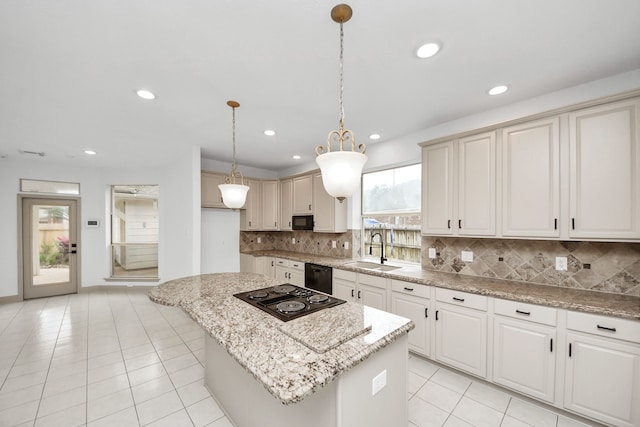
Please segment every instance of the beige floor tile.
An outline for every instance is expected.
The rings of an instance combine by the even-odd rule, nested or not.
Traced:
[[[114,414],[123,410],[124,409],[135,406],[134,404],[130,389],[126,389],[97,399],[90,399],[87,403],[87,421],[90,422]]]
[[[541,407],[516,398],[512,398],[507,409],[506,414],[521,421],[536,427],[557,427],[558,415]]]
[[[12,426],[27,422],[35,419],[38,408],[39,402],[36,400],[6,409],[0,412],[0,420],[2,420],[3,425]]]
[[[87,394],[89,400],[94,400],[114,393],[123,390],[131,388],[130,387],[127,374],[121,374],[116,376],[107,378],[103,380],[92,383],[88,385]]]
[[[136,411],[134,407],[130,407],[117,412],[96,420],[92,421],[87,424],[87,427],[137,427],[140,425],[138,419]]]
[[[211,423],[223,417],[224,413],[212,397],[208,397],[186,408],[192,421],[196,427],[201,427]]]
[[[204,385],[202,381],[197,381],[188,385],[178,388],[177,391],[185,407],[189,406],[210,396],[208,389]]]
[[[193,427],[193,424],[186,410],[182,409],[156,421],[155,421],[148,425],[148,427]]]
[[[439,369],[430,379],[430,380],[450,389],[458,393],[464,394],[468,388],[471,384],[471,380],[470,380],[462,375],[453,372],[446,369]]]
[[[504,414],[489,407],[481,404],[472,399],[465,397],[463,397],[452,413],[452,415],[477,427],[499,427],[502,421]]]
[[[438,384],[432,381],[428,381],[415,395],[417,397],[448,413],[451,413],[462,397],[462,394],[456,392]]]
[[[408,415],[409,421],[419,427],[441,427],[449,416],[448,413],[424,401],[417,397],[412,397],[408,403]]]
[[[150,400],[175,389],[173,384],[166,374],[149,381],[132,387],[132,391],[135,403],[138,404]]]
[[[141,425],[145,425],[165,417],[166,416],[184,408],[179,398],[178,394],[174,391],[169,392],[137,405],[136,408]]]
[[[163,367],[162,363],[158,363],[151,365],[128,373],[130,383],[132,387],[149,381],[167,374],[164,367]]]
[[[506,410],[510,400],[511,396],[504,392],[484,384],[477,382],[473,382],[465,394],[465,396],[477,401],[498,411],[504,413]]]
[[[82,386],[41,399],[37,415],[38,418],[43,417],[80,404],[86,403],[87,392],[86,385]]]
[[[43,417],[38,417],[35,423],[35,427],[45,427],[76,426],[81,426],[86,424],[86,402],[78,405],[59,411]]]

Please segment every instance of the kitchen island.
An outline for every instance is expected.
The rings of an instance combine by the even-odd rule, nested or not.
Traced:
[[[348,426],[361,425],[374,426],[407,425],[407,334],[414,326],[409,319],[350,302],[286,322],[281,321],[233,296],[237,293],[281,285],[282,281],[251,273],[220,273],[176,279],[149,291],[150,300],[158,303],[182,307],[205,331],[205,384],[237,427],[264,426]]]

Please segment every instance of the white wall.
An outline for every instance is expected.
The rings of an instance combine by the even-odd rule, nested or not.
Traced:
[[[56,165],[47,163],[46,159],[25,160],[9,158],[0,160],[0,235],[5,239],[0,248],[0,269],[2,276],[0,283],[0,297],[18,295],[17,214],[17,199],[20,178],[76,182],[81,184],[81,205],[80,220],[101,219],[101,228],[90,228],[82,227],[79,248],[81,252],[81,275],[80,286],[85,287],[107,284],[126,284],[126,282],[105,282],[105,278],[109,276],[109,189],[112,184],[158,184],[160,188],[159,210],[160,230],[159,259],[159,274],[162,281],[199,273],[200,269],[200,151],[198,147],[189,147],[169,165],[152,169],[120,169],[92,168],[89,162],[80,163],[74,167]]]
[[[238,210],[202,208],[201,213],[201,274],[224,272],[239,272],[239,253],[240,213]]]

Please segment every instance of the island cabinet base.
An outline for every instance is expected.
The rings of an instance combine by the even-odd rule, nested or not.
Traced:
[[[349,427],[360,426],[375,427],[404,426],[408,425],[407,392],[407,370],[408,346],[407,333],[397,339],[352,368],[339,374],[334,381],[296,403],[285,405],[274,397],[249,373],[242,367],[211,337],[205,337],[205,384],[235,427],[300,427]],[[373,379],[386,370],[386,386],[372,396]]]

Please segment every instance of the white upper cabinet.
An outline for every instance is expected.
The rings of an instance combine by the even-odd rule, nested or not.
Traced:
[[[480,236],[496,236],[496,141],[495,132],[489,132],[453,141],[449,141],[423,147],[423,213],[422,234]]]
[[[342,232],[346,232],[347,228],[347,204],[346,200],[341,202],[327,193],[323,185],[321,173],[318,173],[313,176],[313,204],[314,226],[313,231],[318,232],[330,232],[335,233]]]
[[[453,173],[454,159],[454,143],[451,141],[423,147],[422,153],[422,234],[453,235],[452,221],[453,217],[453,199],[454,177]]]
[[[502,129],[502,235],[512,237],[559,237],[559,195],[560,189],[559,170],[560,166],[559,151],[559,119],[555,117],[547,119],[521,124]]]
[[[285,179],[280,182],[280,230],[285,231],[293,230],[292,229],[293,201],[293,179]]]
[[[201,206],[209,208],[226,208],[223,202],[222,196],[218,186],[220,184],[224,184],[225,175],[201,171]]]
[[[309,215],[313,214],[312,206],[313,200],[313,175],[309,174],[309,175],[300,176],[293,178],[293,215]]]
[[[638,195],[640,188],[640,165],[639,120],[640,101],[636,99],[580,110],[569,114],[570,147],[570,212],[569,237],[574,238],[591,238],[636,239],[640,238],[640,199]]]
[[[496,154],[496,132],[489,132],[461,139],[458,141],[459,150],[458,173],[459,177],[458,192],[458,206],[457,229],[459,235],[470,235],[474,236],[481,235],[494,236],[496,232],[496,168],[495,164]]]
[[[262,226],[261,221],[261,181],[248,179],[247,184],[250,188],[247,194],[245,204],[240,214],[240,231],[253,231],[260,230]]]
[[[272,231],[279,230],[279,182],[276,180],[271,180],[261,182],[261,201],[262,229]]]

